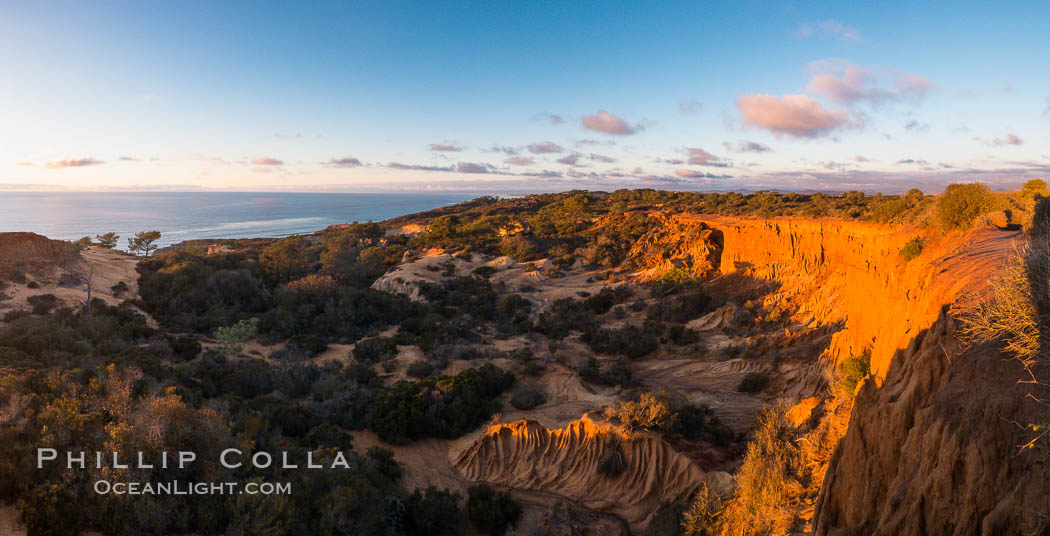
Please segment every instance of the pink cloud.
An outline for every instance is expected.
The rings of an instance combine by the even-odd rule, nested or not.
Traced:
[[[453,144],[431,144],[427,147],[430,151],[443,152],[458,152],[463,150],[463,147],[458,146]]]
[[[590,159],[598,162],[607,163],[612,163],[616,162],[616,159],[606,155],[592,153],[589,157]]]
[[[684,178],[693,178],[704,177],[704,173],[696,171],[685,169],[679,169],[675,171],[675,175]]]
[[[254,165],[269,166],[279,166],[284,165],[284,162],[278,159],[267,157],[255,157],[251,159],[250,163]]]
[[[688,148],[687,146],[686,151],[689,155],[688,164],[693,165],[699,165],[721,167],[727,167],[728,163],[724,162],[718,157],[700,148]]]
[[[638,131],[639,127],[631,125],[623,119],[612,114],[604,110],[598,110],[597,114],[583,116],[582,121],[583,127],[589,130],[614,135],[627,135],[632,134]]]
[[[550,141],[538,143],[528,145],[527,148],[532,154],[539,154],[560,153],[564,151],[563,147]]]
[[[76,159],[67,157],[60,160],[49,162],[43,165],[45,168],[52,169],[59,169],[73,167],[87,167],[100,165],[104,162],[93,158],[80,158]]]
[[[1009,145],[1018,146],[1023,145],[1025,141],[1016,135],[1011,133],[1002,138],[997,138],[990,140],[986,140],[982,138],[973,138],[976,140],[991,146],[1005,146]]]
[[[742,93],[736,102],[744,124],[768,130],[777,135],[788,135],[798,137],[815,138],[851,124],[847,112],[825,109],[816,99],[803,95],[786,95],[781,97],[765,94],[751,95]]]
[[[534,158],[527,156],[511,156],[504,161],[508,164],[521,166],[530,165],[534,164]]]
[[[870,159],[866,157],[861,155],[858,155],[853,158],[854,161],[859,163],[868,162],[870,161]]]
[[[935,84],[919,76],[889,68],[873,69],[852,64],[844,60],[833,59],[812,62],[807,69],[812,76],[806,90],[810,93],[822,96],[831,100],[850,105],[864,101],[876,104],[887,101],[894,101],[906,98],[920,99],[936,88]],[[879,86],[879,74],[892,80],[891,88]]]

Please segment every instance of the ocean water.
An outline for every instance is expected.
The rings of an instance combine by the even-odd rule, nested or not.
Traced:
[[[432,194],[330,194],[326,193],[154,192],[104,192],[22,193],[0,192],[0,232],[27,231],[58,239],[71,240],[112,231],[121,235],[119,247],[125,248],[128,237],[139,231],[156,230],[163,233],[159,245],[164,246],[190,239],[279,237],[316,231],[333,224],[381,220],[469,200],[478,195]]]

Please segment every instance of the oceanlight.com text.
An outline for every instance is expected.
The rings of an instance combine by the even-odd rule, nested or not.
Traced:
[[[291,495],[292,491],[291,483],[251,482],[244,483],[234,482],[183,482],[179,481],[161,482],[113,482],[106,480],[97,480],[93,486],[95,493],[102,495],[112,494],[117,495]]]

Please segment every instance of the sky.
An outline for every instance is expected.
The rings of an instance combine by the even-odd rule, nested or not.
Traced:
[[[1000,190],[1050,173],[1050,3],[1042,2],[656,2],[576,1],[380,2],[72,2],[0,0],[0,190],[77,189],[300,191],[459,191],[502,193],[645,187],[705,191],[862,191],[895,193],[916,187],[933,194],[952,182],[983,181]]]

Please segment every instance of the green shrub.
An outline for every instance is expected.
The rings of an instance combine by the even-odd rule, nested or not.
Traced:
[[[24,497],[20,498],[17,505],[20,512],[22,522],[26,525],[27,536],[63,536],[79,533],[81,526],[79,509],[77,505],[77,496],[65,487],[58,484],[50,484],[37,487]]]
[[[36,315],[44,315],[48,313],[56,307],[58,303],[58,298],[52,294],[44,294],[42,295],[35,295],[27,298],[27,302],[32,308],[32,313]]]
[[[455,376],[439,376],[411,381],[402,381],[376,394],[371,405],[371,411],[367,419],[368,425],[383,441],[398,444],[408,443],[426,437],[456,438],[472,430],[490,418],[499,408],[498,397],[514,383],[514,376],[489,363],[480,367],[466,370]]]
[[[838,372],[839,382],[843,389],[848,393],[852,394],[856,390],[857,384],[870,373],[870,357],[866,354],[859,356],[853,356],[843,361],[839,366]]]
[[[900,256],[903,258],[905,262],[909,262],[919,256],[923,250],[926,241],[921,237],[914,237],[905,243],[905,244],[900,251]]]
[[[969,184],[950,184],[939,198],[936,205],[936,216],[939,223],[944,229],[966,229],[979,216],[993,210],[995,202],[989,188],[983,183],[971,183]]]
[[[361,363],[370,364],[382,361],[397,354],[397,346],[394,339],[385,337],[372,337],[358,341],[355,345],[352,351],[354,359]]]
[[[486,484],[477,484],[468,488],[467,510],[470,519],[475,528],[481,533],[492,536],[500,536],[515,525],[522,512],[522,507],[509,493],[496,491],[490,486]]]
[[[739,392],[754,394],[760,392],[766,388],[770,380],[766,374],[758,372],[751,372],[746,374],[739,384],[738,389]]]

